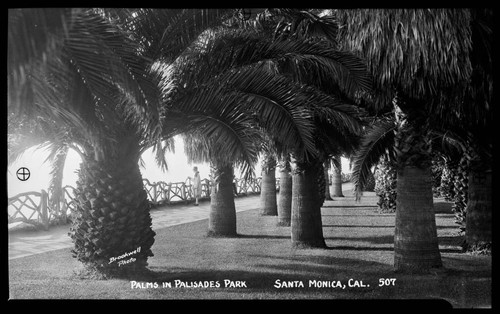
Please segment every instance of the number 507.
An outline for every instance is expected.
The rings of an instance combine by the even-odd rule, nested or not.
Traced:
[[[396,278],[380,278],[379,281],[379,287],[382,286],[394,286],[395,284]]]

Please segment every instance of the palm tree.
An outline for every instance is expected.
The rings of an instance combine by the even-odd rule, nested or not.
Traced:
[[[89,269],[105,275],[120,274],[144,269],[150,255],[155,233],[151,228],[149,206],[138,165],[141,152],[147,147],[154,146],[158,160],[165,166],[162,156],[174,129],[164,125],[165,111],[160,109],[161,96],[150,68],[157,57],[166,62],[184,50],[197,35],[209,24],[221,20],[218,15],[204,14],[205,10],[134,10],[133,14],[125,10],[73,9],[23,9],[9,11],[9,109],[16,112],[46,117],[65,126],[71,144],[83,159],[76,188],[77,207],[70,234],[75,244],[73,255]],[[111,260],[129,252],[134,258],[123,264]],[[159,25],[152,32],[143,25]],[[176,42],[165,41],[176,33]],[[190,21],[189,27],[179,22]]]
[[[278,226],[290,226],[291,220],[292,193],[292,178],[289,157],[288,155],[281,158],[279,165],[280,179],[280,185],[277,203],[278,219]]]
[[[488,139],[484,139],[487,129],[464,129],[463,125],[449,126],[446,131],[440,132],[447,137],[450,147],[442,154],[447,157],[448,164],[455,165],[453,171],[453,194],[451,198],[453,202],[452,208],[454,212],[461,231],[465,231],[465,239],[463,245],[464,250],[474,252],[490,254],[492,239],[491,235],[492,231],[491,219],[492,215],[491,179],[492,149]]]
[[[409,270],[425,270],[442,265],[438,245],[432,201],[432,189],[430,185],[429,131],[433,125],[438,125],[448,118],[444,115],[453,104],[460,103],[461,91],[465,85],[472,71],[469,55],[472,47],[470,23],[471,19],[470,10],[437,9],[435,10],[368,10],[338,11],[339,18],[344,26],[342,38],[345,45],[365,58],[376,78],[376,84],[381,95],[375,98],[380,103],[393,101],[395,106],[396,132],[394,140],[397,154],[397,199],[395,245],[395,268],[402,271]]]
[[[314,163],[302,162],[292,159],[292,200],[291,223],[292,230],[291,233],[291,239],[294,247],[313,247],[322,248],[326,247],[322,230],[321,209],[321,205],[319,201],[319,194],[317,180],[320,167],[318,162]]]
[[[190,115],[189,119],[198,119],[199,124],[183,135],[185,151],[189,162],[210,162],[212,186],[210,196],[210,209],[207,236],[228,237],[237,236],[236,221],[236,213],[232,183],[234,172],[234,165],[238,163],[244,169],[251,170],[258,157],[257,145],[259,133],[251,131],[251,126],[245,123],[252,122],[244,118],[236,120],[226,116],[218,115],[218,111],[207,112],[203,114]],[[248,135],[254,133],[252,137]],[[212,131],[207,132],[208,128]]]
[[[261,163],[262,171],[262,176],[260,198],[260,206],[261,214],[264,215],[277,216],[278,214],[277,200],[276,185],[276,166],[277,164],[276,159],[271,152],[264,153]]]
[[[118,269],[117,262],[108,267],[110,258],[141,248],[135,257],[137,262],[122,269],[141,269],[147,265],[147,258],[152,255],[151,249],[154,239],[146,196],[137,164],[138,156],[139,138],[136,133],[137,126],[131,121],[126,122],[127,113],[124,108],[144,108],[148,103],[145,97],[149,83],[135,78],[143,76],[145,63],[134,51],[135,44],[115,26],[94,10],[74,10],[68,11],[52,11],[38,12],[40,16],[61,14],[64,18],[63,26],[48,34],[55,36],[63,34],[59,40],[53,40],[48,60],[33,57],[25,63],[18,62],[20,71],[29,73],[28,84],[20,84],[35,95],[30,99],[13,93],[10,105],[35,113],[61,121],[75,134],[73,141],[77,143],[83,162],[76,188],[77,210],[70,233],[75,245],[73,255],[86,266],[100,272],[112,272]],[[30,10],[11,11],[12,35],[23,30],[33,22],[27,18],[36,14]],[[13,43],[11,57],[18,47]],[[17,82],[15,76],[12,80],[12,89]],[[27,98],[27,102],[14,102]],[[127,199],[121,199],[121,195],[127,195]]]
[[[331,168],[329,159],[326,161],[325,161],[323,165],[324,169],[325,185],[325,197],[324,195],[325,200],[333,200],[331,196],[330,189],[330,185],[332,185],[332,180],[330,180],[329,171],[327,171]]]
[[[292,172],[292,218],[291,222],[292,232],[292,244],[297,247],[326,247],[322,233],[321,209],[324,199],[324,191],[319,190],[318,180],[324,179],[323,161],[332,157],[346,153],[351,154],[357,145],[357,138],[360,133],[362,123],[359,118],[355,104],[350,107],[345,104],[332,104],[326,105],[318,102],[317,108],[313,109],[315,116],[315,137],[317,150],[315,155],[298,160],[294,154],[291,162]],[[337,123],[333,122],[333,117],[342,117],[352,119],[349,125],[344,125],[335,119]],[[353,111],[347,110],[349,108]]]
[[[469,161],[468,196],[466,224],[466,249],[471,250],[486,248],[487,252],[491,250],[492,231],[492,153],[493,145],[491,136],[493,123],[492,107],[493,77],[492,55],[493,39],[493,9],[475,9],[470,11],[472,16],[472,33],[473,49],[470,57],[473,69],[470,86],[464,90],[466,106],[463,112],[459,112],[460,120],[457,124],[468,130],[467,143],[470,148],[467,154]]]
[[[342,175],[341,160],[340,156],[335,156],[334,158],[333,167],[332,188],[334,197],[344,197],[343,193],[342,192]]]

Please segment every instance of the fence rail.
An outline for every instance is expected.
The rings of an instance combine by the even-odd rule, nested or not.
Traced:
[[[32,191],[18,194],[8,199],[8,223],[23,222],[35,225],[40,225],[47,230],[51,224],[67,223],[70,215],[74,210],[76,206],[75,193],[75,188],[69,185],[62,187],[62,195],[60,203],[52,201],[51,194],[42,189],[41,192]],[[143,183],[148,199],[152,205],[175,204],[194,200],[192,190],[192,184],[190,178],[184,182],[167,183],[162,181],[152,183],[147,179],[143,179]],[[261,178],[246,181],[241,179],[235,179],[233,188],[236,195],[258,194],[261,190]],[[212,185],[211,181],[207,179],[201,180],[202,186],[201,199],[209,199]],[[279,179],[276,179],[276,186],[279,190]]]
[[[45,190],[41,190],[41,192],[37,192],[33,191],[29,192],[21,193],[13,197],[8,199],[8,223],[21,222],[27,222],[38,225],[42,225],[46,230],[48,227],[48,194]]]

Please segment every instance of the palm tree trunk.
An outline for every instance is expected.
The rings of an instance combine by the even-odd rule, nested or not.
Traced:
[[[419,271],[442,266],[438,243],[437,232],[433,204],[433,200],[430,169],[423,169],[408,166],[398,171],[397,176],[396,223],[394,243],[395,258],[394,263],[397,271]]]
[[[398,162],[396,192],[396,215],[394,245],[394,263],[396,271],[407,272],[427,272],[430,268],[441,267],[442,263],[438,243],[437,232],[433,202],[431,167],[430,150],[430,143],[426,126],[414,120],[408,120],[404,113],[396,111],[399,121],[399,125],[395,139],[395,147]]]
[[[292,164],[292,198],[291,221],[291,235],[292,245],[299,248],[308,247],[312,247],[325,248],[326,246],[323,235],[321,216],[321,206],[318,198],[319,194],[318,189],[318,169],[321,163],[317,162],[307,163],[294,161]]]
[[[118,158],[110,159],[96,160],[92,157],[85,158],[81,166],[75,192],[77,205],[73,223],[70,229],[70,235],[75,245],[72,254],[85,265],[87,270],[103,275],[120,276],[125,274],[145,270],[148,257],[153,255],[151,248],[154,242],[155,233],[152,229],[152,220],[150,214],[150,205],[143,184],[138,162],[138,155],[130,154],[121,154]]]
[[[262,168],[261,195],[260,193],[260,211],[261,215],[269,215],[274,216],[278,215],[277,204],[276,181],[275,168],[276,170],[276,161],[274,157],[270,155],[266,155],[263,161]]]
[[[339,167],[333,167],[332,187],[333,193],[332,197],[344,197],[343,193],[342,192],[342,181],[341,160],[340,156],[335,156],[334,159],[336,159],[337,163],[338,163]]]
[[[325,186],[325,200],[332,200],[332,198],[330,192],[330,186],[331,184],[328,171],[330,167],[329,166],[330,163],[328,159],[327,161],[324,162],[324,168]]]
[[[232,165],[221,165],[215,164],[212,168],[213,174],[212,176],[214,181],[212,186],[209,219],[208,236],[220,236],[229,237],[237,235],[236,228],[236,214],[233,190],[233,169]]]
[[[470,251],[491,250],[492,234],[492,174],[491,170],[486,170],[473,166],[470,170],[469,177],[468,198],[465,235],[466,245],[466,250]]]
[[[278,226],[290,226],[291,222],[292,191],[292,176],[290,172],[290,164],[288,160],[283,161],[283,167],[280,167],[280,188],[279,190],[277,207],[278,213]]]
[[[379,212],[386,213],[394,213],[396,210],[396,201],[397,195],[396,191],[397,179],[397,174],[396,167],[388,160],[384,157],[382,157],[379,162],[376,168],[375,173],[375,187],[374,189],[379,199],[377,203]]]
[[[62,184],[64,172],[64,168],[67,155],[69,147],[65,146],[59,150],[56,157],[52,164],[52,169],[51,173],[52,179],[50,183],[49,192],[49,207],[53,213],[54,217],[58,222],[63,224],[67,223],[67,215],[66,211],[61,212],[61,203],[64,199]]]
[[[462,233],[465,232],[466,226],[466,218],[467,212],[466,212],[468,201],[468,192],[469,170],[469,161],[467,156],[463,155],[460,159],[456,169],[455,174],[453,178],[453,199],[452,210],[455,215],[455,219]]]

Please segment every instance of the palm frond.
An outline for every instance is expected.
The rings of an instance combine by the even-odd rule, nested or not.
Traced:
[[[55,55],[60,54],[60,49],[64,36],[67,32],[72,16],[76,9],[8,9],[8,43],[7,52],[8,60],[7,64],[8,68],[8,87],[9,102],[17,104],[32,98],[32,91],[30,87],[30,83],[31,71],[33,67],[45,67],[48,60]]]
[[[469,78],[472,68],[468,57],[472,46],[470,25],[471,15],[468,9],[397,9],[393,10],[377,9],[336,10],[340,26],[339,36],[342,47],[359,55],[367,61],[369,70],[376,78],[377,86],[385,88],[394,86],[398,86],[409,96],[418,98],[437,94],[448,87],[452,87]]]
[[[155,161],[162,171],[168,171],[168,165],[165,156],[168,151],[171,152],[175,153],[175,142],[173,137],[171,137],[166,139],[157,141],[157,143],[153,146],[153,150],[151,151],[154,153],[155,157]]]
[[[63,196],[62,185],[64,173],[64,168],[69,147],[63,144],[58,147],[53,149],[51,153],[47,159],[51,160],[50,180],[49,185],[51,200],[52,204],[58,204],[62,200]]]
[[[352,180],[354,184],[355,194],[356,200],[359,200],[364,186],[366,183],[372,168],[379,160],[381,156],[386,155],[394,161],[394,153],[393,149],[394,145],[394,132],[396,128],[396,125],[392,119],[385,120],[385,119],[376,122],[372,127],[367,130],[362,139],[359,149],[353,158],[352,175]]]
[[[250,176],[253,172],[253,168],[258,159],[258,143],[262,141],[261,133],[256,128],[252,127],[253,120],[244,115],[240,115],[236,117],[229,113],[221,115],[192,115],[191,119],[194,123],[195,128],[191,131],[183,135],[185,147],[185,152],[188,157],[188,162],[215,162],[225,164],[233,164],[240,168],[245,177]]]
[[[46,147],[52,143],[59,146],[65,146],[69,141],[69,130],[67,127],[58,125],[55,121],[41,117],[37,117],[32,119],[23,115],[17,115],[11,112],[8,119],[8,156],[8,164],[10,165],[21,157],[25,151],[33,147]]]
[[[271,15],[283,17],[282,21],[277,26],[274,36],[278,38],[288,38],[292,37],[305,38],[315,38],[313,37],[323,38],[328,40],[335,44],[337,43],[338,25],[333,15],[326,15],[320,16],[309,10],[305,9],[303,10],[287,8],[285,9],[279,8],[281,9],[270,9],[269,11]]]
[[[324,85],[328,82],[326,89],[339,89],[350,95],[355,95],[358,91],[371,91],[372,79],[363,61],[350,53],[336,50],[329,44],[302,38],[302,39],[274,41],[261,35],[257,32],[238,30],[222,30],[208,34],[209,38],[201,50],[193,51],[176,61],[182,70],[184,79],[180,84],[197,84],[211,79],[232,68],[271,61],[284,73],[293,77],[302,83]]]
[[[172,101],[178,110],[182,110],[186,112],[193,112],[222,111],[226,108],[252,116],[259,120],[262,127],[268,132],[281,140],[285,146],[303,155],[306,151],[314,152],[315,148],[312,139],[312,127],[311,114],[304,104],[308,101],[307,95],[301,92],[305,89],[283,77],[271,74],[256,68],[249,68],[226,72],[216,80],[210,81],[206,85],[181,92]]]
[[[330,158],[330,163],[333,168],[337,170],[342,170],[341,159],[340,155],[335,155]]]
[[[34,116],[39,115],[49,117],[79,132],[92,143],[95,148],[104,147],[112,148],[113,141],[109,141],[115,131],[120,130],[124,120],[135,125],[139,132],[157,139],[161,133],[158,108],[160,94],[149,74],[150,61],[138,55],[139,47],[130,37],[95,9],[73,10],[64,33],[59,40],[58,53],[50,56],[45,62],[46,66],[40,66],[40,61],[29,63],[30,78],[28,83],[17,86],[19,82],[9,79],[9,89],[25,90],[26,99],[17,103],[9,102],[9,106],[28,107],[28,111]]]
[[[134,34],[135,39],[141,44],[141,54],[153,60],[161,59],[165,62],[170,63],[178,57],[183,51],[187,49],[200,34],[207,29],[221,25],[226,20],[236,13],[236,9],[200,9],[116,9],[108,10],[107,13],[119,19],[124,27]]]

